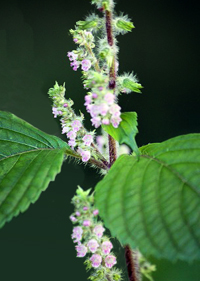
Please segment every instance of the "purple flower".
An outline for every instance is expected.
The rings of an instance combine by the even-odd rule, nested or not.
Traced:
[[[112,93],[108,92],[109,93],[105,94],[104,99],[109,105],[113,104],[114,102],[115,97]]]
[[[77,71],[78,67],[79,67],[79,63],[75,60],[76,61],[71,62],[70,65],[73,69],[75,71]]]
[[[80,121],[78,120],[74,120],[71,125],[73,129],[73,131],[77,132],[78,131],[79,131],[82,125]]]
[[[91,221],[89,220],[84,220],[83,222],[83,226],[90,226],[91,225]]]
[[[101,256],[97,254],[93,254],[91,258],[90,259],[91,263],[92,261],[92,267],[96,268],[99,267],[102,261],[102,257]]]
[[[86,134],[83,138],[82,140],[84,141],[84,145],[89,146],[90,146],[93,141],[93,139],[92,135],[88,134]]]
[[[73,149],[76,145],[76,143],[74,139],[72,139],[68,141],[68,145]]]
[[[97,209],[96,208],[93,212],[94,217],[95,216],[99,214],[99,210]]]
[[[94,232],[98,238],[101,238],[103,234],[103,233],[105,230],[105,228],[101,225],[96,225],[93,230],[93,234]]]
[[[72,222],[76,222],[78,220],[72,215],[71,214],[70,219]]]
[[[86,59],[84,59],[84,61],[83,59],[81,63],[82,65],[82,70],[84,71],[88,71],[90,69],[91,65],[91,61]]]
[[[78,55],[73,52],[68,52],[67,56],[68,56],[70,61],[73,61],[77,59]]]
[[[99,246],[98,242],[94,239],[92,239],[88,241],[87,245],[89,249],[92,253],[95,253],[97,249]]]
[[[116,261],[116,257],[112,255],[108,255],[105,259],[105,264],[107,268],[112,268],[114,264],[118,263]]]
[[[52,110],[52,112],[54,116],[54,118],[57,118],[58,115],[62,115],[62,111],[59,110],[55,107],[53,107]]]
[[[83,229],[80,227],[78,226],[73,228],[72,239],[75,239],[74,242],[77,242],[81,240],[82,238]]]
[[[90,155],[90,151],[86,151],[82,150],[81,152],[82,160],[83,162],[87,162],[90,158],[91,154]]]
[[[113,247],[112,243],[109,241],[104,241],[101,246],[102,251],[105,255],[109,254],[111,250]]]
[[[87,211],[89,208],[86,206],[84,206],[83,209],[85,211]]]
[[[71,140],[75,140],[76,136],[76,132],[74,131],[70,131],[67,133],[67,137]]]
[[[91,120],[91,121],[95,128],[98,128],[101,124],[101,118],[99,117],[93,117]]]
[[[86,255],[87,251],[87,247],[86,247],[82,244],[80,244],[76,246],[75,247],[77,251],[77,257],[84,257]]]

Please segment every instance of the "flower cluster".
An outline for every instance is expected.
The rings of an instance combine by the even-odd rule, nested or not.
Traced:
[[[73,197],[72,202],[75,207],[75,211],[70,217],[70,219],[73,223],[78,225],[73,228],[72,239],[76,244],[75,248],[77,252],[77,257],[84,257],[88,254],[88,257],[86,261],[87,269],[94,269],[93,273],[90,277],[91,280],[105,280],[106,275],[109,279],[117,281],[121,279],[121,272],[113,267],[117,263],[116,258],[112,251],[113,246],[108,237],[104,235],[105,229],[100,221],[98,221],[98,210],[93,206],[94,201],[93,194],[89,195],[90,190],[84,191],[79,187],[77,191],[77,195]]]
[[[87,110],[91,116],[91,121],[94,127],[97,128],[101,125],[105,125],[112,124],[116,129],[121,121],[120,114],[121,116],[121,109],[119,105],[117,105],[116,94],[117,92],[112,89],[109,89],[109,74],[108,76],[109,69],[105,63],[99,64],[99,57],[98,59],[92,49],[96,46],[93,44],[94,38],[90,31],[83,30],[79,30],[77,26],[77,30],[70,30],[73,37],[74,42],[80,46],[77,49],[67,53],[71,66],[75,72],[80,66],[83,71],[83,82],[85,88],[90,90],[85,97],[85,105]],[[110,61],[112,62],[113,54],[110,56],[106,56],[106,58],[111,57]],[[100,58],[103,52],[100,48]],[[104,49],[111,49],[106,45]]]
[[[55,118],[59,116],[62,128],[62,133],[67,135],[68,140],[68,144],[71,148],[76,150],[77,153],[81,155],[83,162],[87,162],[90,158],[90,157],[95,155],[95,151],[91,145],[93,142],[94,132],[87,132],[83,125],[83,115],[77,116],[72,109],[73,101],[69,99],[65,99],[65,86],[59,86],[57,82],[54,87],[50,89],[48,93],[53,102],[52,112]]]

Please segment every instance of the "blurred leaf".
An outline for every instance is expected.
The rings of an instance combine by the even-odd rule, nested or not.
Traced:
[[[121,114],[121,118],[122,120],[119,125],[118,128],[115,128],[111,125],[102,125],[103,129],[117,141],[121,144],[125,143],[126,144],[137,154],[135,155],[139,155],[139,151],[135,140],[135,137],[138,132],[137,125],[138,125],[137,120],[137,113],[135,112],[126,112]]]
[[[134,156],[123,155],[116,161],[102,181],[97,184],[95,196],[96,205],[106,225],[110,230],[113,236],[116,236],[120,240],[122,244],[129,244],[133,248],[139,248],[144,255],[173,260],[180,259],[185,260],[189,262],[195,259],[200,259],[200,134],[190,134],[173,138],[161,143],[148,145],[141,148],[141,155],[138,162]]]
[[[41,192],[46,189],[50,181],[54,180],[56,175],[60,172],[65,153],[70,152],[70,147],[65,142],[58,138],[45,133],[32,126],[23,120],[10,113],[0,111],[0,227],[2,227],[6,221],[10,221],[13,216],[17,216],[20,212],[24,212],[29,206],[29,205],[37,200]]]

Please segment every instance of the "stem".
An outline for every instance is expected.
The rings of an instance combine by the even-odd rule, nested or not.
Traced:
[[[132,251],[130,246],[128,245],[127,245],[123,248],[125,248],[125,256],[127,268],[128,273],[129,281],[141,281],[140,270],[139,266],[138,253],[137,251]]]
[[[109,163],[110,161],[109,166],[111,167],[117,158],[116,142],[112,137],[113,136],[108,135],[109,151]]]
[[[113,1],[111,0],[109,1],[110,6],[105,12],[106,27],[107,39],[109,46],[113,48],[113,59],[112,64],[109,70],[109,86],[108,84],[109,89],[114,90],[115,90],[116,84],[116,57],[114,49],[115,45],[112,28],[112,11]],[[125,249],[125,256],[127,268],[128,273],[129,281],[141,281],[139,266],[138,252],[136,251],[132,251],[130,246],[126,244]],[[116,160],[117,159],[116,144],[115,140],[111,137],[113,136],[108,135],[109,149],[109,154],[110,168]]]
[[[112,13],[111,11],[112,7],[112,3],[110,3],[110,9],[106,10],[105,11],[106,29],[107,37],[107,41],[110,46],[114,48],[114,40],[112,26]],[[116,143],[112,136],[108,135],[109,149],[109,155],[110,165],[109,164],[110,168],[117,158],[117,154]],[[108,84],[109,89],[114,90],[116,86],[116,68],[115,57],[113,54],[113,61],[111,66],[109,70],[109,86]]]

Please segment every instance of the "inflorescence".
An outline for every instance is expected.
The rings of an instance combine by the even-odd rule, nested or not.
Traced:
[[[69,217],[73,224],[76,224],[73,229],[72,237],[73,241],[76,245],[75,248],[77,253],[77,257],[83,257],[88,256],[85,262],[87,270],[93,269],[93,274],[88,278],[93,281],[98,281],[105,280],[116,281],[121,280],[121,272],[114,267],[117,262],[116,257],[112,251],[113,245],[110,240],[108,236],[104,235],[105,229],[103,226],[102,222],[98,220],[98,210],[94,206],[94,199],[93,194],[89,195],[90,190],[84,191],[79,187],[77,190],[76,195],[72,198],[72,202],[75,208],[74,213]]]

